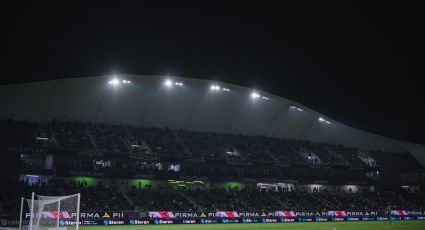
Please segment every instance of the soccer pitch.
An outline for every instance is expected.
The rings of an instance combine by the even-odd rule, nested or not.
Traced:
[[[134,226],[136,225],[104,226],[81,226],[80,229],[85,230],[160,230],[164,229],[171,230],[230,230],[238,229],[243,230],[247,229],[273,230],[281,229],[290,230],[333,230],[385,230],[389,229],[400,230],[425,230],[425,221],[394,221],[392,225],[377,221],[372,222],[343,222],[299,223],[282,223],[260,224],[219,224],[203,225],[199,224],[189,225],[142,225]]]

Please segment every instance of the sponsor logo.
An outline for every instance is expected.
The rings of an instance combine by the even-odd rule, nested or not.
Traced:
[[[182,220],[182,224],[196,224],[197,223],[196,220]]]
[[[84,220],[83,223],[85,225],[98,225],[98,222],[94,220]]]
[[[314,220],[316,220],[316,222],[326,222],[329,220],[326,218],[318,217]]]
[[[215,219],[201,219],[200,222],[202,224],[214,224],[219,222]]]
[[[223,219],[222,218],[221,223],[238,223],[241,222],[237,219]]]
[[[158,225],[163,224],[172,224],[175,222],[172,220],[161,220],[155,219],[154,224],[160,224]]]
[[[242,221],[242,223],[258,223],[258,219],[243,218]]]
[[[311,222],[314,220],[311,218],[299,218],[299,222]]]
[[[149,224],[149,221],[147,220],[138,220],[130,219],[129,223],[131,224],[129,225],[145,225]]]
[[[244,213],[239,213],[239,216],[249,218],[258,217],[256,218],[260,217],[260,215],[258,212],[242,212]],[[265,216],[267,215],[263,212],[261,215],[262,216],[266,217]]]
[[[103,223],[105,225],[123,225],[125,224],[123,220],[104,220]]]
[[[361,219],[358,217],[349,217],[348,216],[347,221],[358,221]]]
[[[266,223],[276,223],[277,221],[277,219],[271,218],[263,218],[262,217],[261,222]]]
[[[314,216],[314,213],[312,212],[295,212],[295,216]]]

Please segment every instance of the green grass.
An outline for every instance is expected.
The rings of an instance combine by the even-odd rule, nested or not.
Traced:
[[[415,221],[394,221],[392,226],[379,221],[369,222],[331,222],[309,223],[282,223],[260,224],[217,224],[203,225],[199,224],[189,225],[180,225],[176,224],[170,225],[142,225],[134,226],[136,225],[106,226],[81,226],[80,230],[165,230],[198,230],[196,229],[205,230],[248,230],[252,229],[267,230],[305,230],[360,230],[425,230],[425,221]]]

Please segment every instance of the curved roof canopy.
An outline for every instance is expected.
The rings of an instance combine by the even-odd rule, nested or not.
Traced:
[[[121,75],[116,77],[104,76],[55,80],[40,82],[0,86],[0,118],[26,119],[36,121],[47,121],[52,119],[65,120],[76,120],[88,122],[100,122],[117,123],[158,127],[166,127],[197,131],[271,136],[281,138],[296,138],[310,140],[316,142],[327,142],[365,149],[373,149],[391,152],[398,152],[409,151],[425,166],[425,146],[397,140],[376,135],[352,128],[331,119],[326,116],[288,99],[265,92],[227,83],[188,78],[155,76],[131,75]]]

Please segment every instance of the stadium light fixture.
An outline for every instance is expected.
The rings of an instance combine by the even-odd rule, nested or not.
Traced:
[[[219,85],[211,85],[210,89],[214,91],[217,91],[221,89]]]
[[[290,108],[301,112],[304,110],[296,106],[292,105],[291,104]]]
[[[115,78],[111,80],[107,83],[112,85],[115,86],[116,86],[120,84],[120,83],[119,79]]]
[[[251,97],[255,99],[260,97],[260,95],[256,92],[252,92],[251,95]]]
[[[213,91],[221,91],[219,90],[223,91],[228,92],[231,90],[229,89],[224,87],[220,87],[219,85],[214,84],[210,86],[210,89]]]
[[[131,81],[129,80],[124,79],[120,79],[116,77],[115,76],[112,80],[108,81],[108,85],[109,84],[113,86],[117,86],[121,84],[131,84]]]
[[[258,93],[259,92],[253,91],[251,94],[251,98],[256,99],[260,98],[264,100],[269,100],[269,97],[263,96]]]
[[[327,124],[331,124],[331,122],[327,120],[322,117],[319,117],[318,119],[319,121]]]
[[[164,81],[164,85],[168,87],[171,87],[173,84],[174,83],[170,80],[168,79]]]

